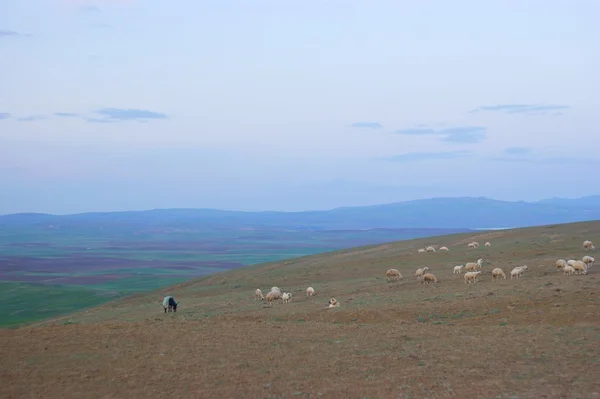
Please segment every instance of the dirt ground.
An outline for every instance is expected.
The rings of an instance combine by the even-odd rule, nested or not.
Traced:
[[[499,232],[435,237],[324,254],[231,271],[114,302],[87,311],[16,330],[0,330],[0,398],[42,397],[47,398],[159,398],[168,396],[183,398],[512,398],[600,398],[600,264],[592,266],[587,275],[565,276],[553,265],[558,258],[575,259],[598,253],[584,251],[581,244],[585,238],[600,244],[600,221]],[[478,284],[465,284],[462,277],[452,274],[452,266],[484,258],[484,275]],[[266,293],[274,284],[294,294],[292,303],[269,306],[252,298],[255,287]],[[522,279],[491,281],[491,269],[499,266],[508,274],[515,265],[529,265]],[[424,285],[414,277],[415,268],[427,265],[440,281],[436,284]],[[174,295],[180,303],[179,312],[164,314],[160,303],[165,294]],[[417,254],[417,249],[427,245],[449,246],[449,253]],[[385,271],[392,266],[400,270],[405,278],[398,282],[386,282]],[[326,303],[331,296],[341,301],[341,308],[326,310]],[[311,284],[318,294],[308,299],[303,292]],[[466,249],[472,238],[480,241],[480,249]],[[492,248],[482,247],[489,239]]]

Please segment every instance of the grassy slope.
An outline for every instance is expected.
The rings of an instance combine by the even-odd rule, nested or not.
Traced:
[[[147,293],[143,293],[24,329],[0,331],[1,352],[6,354],[1,372],[9,383],[0,388],[4,396],[46,393],[57,397],[67,388],[85,398],[101,395],[125,395],[129,397],[155,397],[161,394],[239,397],[317,397],[319,392],[328,397],[512,397],[592,397],[600,388],[597,377],[600,353],[599,264],[585,276],[564,276],[553,267],[557,257],[580,259],[585,253],[581,246],[584,238],[600,243],[600,221],[502,231],[463,234],[364,247],[239,269]],[[486,259],[484,279],[476,285],[464,285],[462,277],[452,275],[452,266],[481,257]],[[274,304],[271,309],[251,299],[255,287],[267,291],[273,284],[296,294],[291,304]],[[490,269],[500,266],[508,274],[514,266],[526,264],[530,267],[522,279],[491,282]],[[413,276],[415,268],[427,266],[438,276],[439,284],[423,286]],[[182,305],[177,313],[163,314],[160,302],[166,293],[175,295]],[[430,244],[447,245],[450,253],[417,254],[415,249]],[[405,277],[401,282],[386,282],[385,271],[392,266],[399,269]],[[468,241],[492,241],[493,247],[467,250]],[[343,304],[340,309],[324,310],[328,297],[334,296]],[[303,295],[307,285],[313,285],[319,295],[309,299]],[[60,377],[67,371],[71,374],[69,380]]]

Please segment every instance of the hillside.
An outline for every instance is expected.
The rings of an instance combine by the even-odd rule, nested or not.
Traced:
[[[600,195],[575,199],[565,199],[557,198],[535,202],[512,202],[481,198],[435,198],[371,206],[347,207],[323,211],[285,212],[247,212],[206,209],[162,209],[143,211],[88,213],[68,215],[29,214],[17,214],[0,216],[0,226],[24,227],[31,226],[75,229],[88,228],[107,231],[126,229],[138,231],[153,229],[175,228],[180,230],[191,229],[205,229],[227,230],[234,229],[329,230],[386,228],[463,228],[521,227],[592,220],[600,220]]]
[[[378,397],[425,398],[596,397],[600,392],[599,370],[600,340],[600,265],[594,265],[587,275],[565,276],[554,267],[556,258],[579,259],[586,254],[581,245],[585,238],[600,244],[600,221],[507,230],[474,232],[368,246],[264,264],[220,273],[149,293],[142,293],[88,310],[17,330],[0,330],[1,374],[0,396],[7,398],[29,396],[64,397],[65,392],[78,397],[278,397]],[[275,285],[294,294],[292,303],[269,306],[252,298],[257,286],[265,292]],[[452,266],[484,258],[482,281],[472,285],[452,273]],[[529,266],[522,279],[491,281],[491,270],[498,266],[508,273],[515,265]],[[437,284],[423,285],[413,276],[416,268],[426,266],[440,279]],[[179,312],[164,314],[160,303],[165,294],[174,295],[180,303]],[[450,252],[418,254],[417,249],[426,245],[449,246]],[[392,266],[400,270],[405,278],[398,282],[386,282],[385,271]],[[466,248],[471,240],[490,241],[493,247]],[[333,296],[341,302],[341,308],[325,310],[326,301]],[[308,299],[303,292],[311,284],[318,294]]]

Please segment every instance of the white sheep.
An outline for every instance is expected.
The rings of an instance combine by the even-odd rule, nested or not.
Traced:
[[[433,283],[437,283],[438,281],[435,275],[430,273],[426,273],[428,274],[424,274],[421,280],[421,284],[425,283],[426,284]]]
[[[572,266],[575,271],[576,274],[587,274],[587,266],[585,262],[577,260]]]
[[[478,242],[476,241],[471,242],[474,244],[475,248],[478,248],[480,246]]]
[[[591,268],[595,260],[595,258],[586,255],[586,256],[583,257],[582,260],[586,264],[588,268]]]
[[[475,244],[472,242],[468,244],[468,248],[475,248]]]
[[[425,268],[420,268],[416,270],[415,275],[418,279],[421,279],[422,275],[428,270],[428,267],[423,267]]]
[[[567,261],[567,263],[569,266],[573,266],[575,264],[576,260],[571,259]]]
[[[272,301],[280,299],[282,299],[282,294],[280,291],[274,290],[276,291],[270,291],[266,296],[266,300],[270,307],[271,305],[272,307]]]
[[[257,288],[255,292],[255,300],[264,300],[265,298],[261,290]]]
[[[478,281],[478,279],[477,279],[482,273],[482,271],[477,271],[475,272],[468,272],[464,274],[463,279],[464,277],[465,284],[470,283],[474,283]]]
[[[563,274],[566,275],[570,275],[574,274],[575,271],[573,267],[569,265],[567,265],[563,267]]]
[[[421,247],[418,251],[418,253],[425,253],[426,251],[426,249],[422,248]]]
[[[428,246],[426,249],[427,252],[436,252],[435,248],[432,246]]]
[[[453,273],[456,274],[460,274],[462,273],[463,265],[456,265],[458,266],[454,266]]]
[[[483,258],[482,260],[481,258],[476,261],[478,262],[469,262],[465,264],[465,270],[468,271],[474,271],[478,269],[481,269],[483,262]]]
[[[516,278],[518,278],[522,276],[527,267],[526,265],[522,266],[516,267],[511,271],[511,279]]]
[[[503,270],[499,268],[495,268],[492,270],[492,274],[493,280],[494,282],[497,278],[501,278],[506,279],[507,277]]]
[[[283,303],[289,303],[292,299],[292,294],[290,293],[283,293],[282,296]]]
[[[491,243],[489,242],[487,242],[483,245],[486,247],[491,247]]]
[[[329,305],[328,308],[340,307],[340,303],[334,298],[331,298],[328,302]]]
[[[271,291],[280,291],[278,292],[282,293],[281,289],[278,287],[275,286],[271,288]]]
[[[566,266],[567,266],[567,262],[563,259],[558,259],[556,262],[556,267],[558,271]]]
[[[308,287],[306,290],[306,294],[307,298],[309,296],[313,296],[315,295],[315,291],[313,287]]]
[[[449,251],[449,248],[445,246],[443,246],[439,248],[439,251]]]
[[[396,269],[388,269],[386,273],[386,277],[391,280],[394,279],[398,279],[396,280],[403,279],[403,277],[400,272]]]
[[[595,248],[592,242],[588,240],[587,240],[583,242],[583,246],[585,250],[595,250]]]

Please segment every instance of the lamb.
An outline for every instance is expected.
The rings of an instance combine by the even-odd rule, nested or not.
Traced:
[[[426,283],[426,284],[433,283],[437,283],[438,281],[435,275],[430,273],[426,273],[428,274],[424,274],[421,281],[421,284]]]
[[[556,261],[556,267],[558,271],[566,266],[567,266],[567,262],[563,259],[560,259]]]
[[[391,280],[394,279],[398,279],[396,280],[403,279],[403,277],[400,272],[396,269],[388,269],[386,273],[386,277]]]
[[[315,291],[313,287],[309,287],[306,289],[306,293],[307,297],[309,296],[313,296],[315,295]]]
[[[255,292],[255,300],[263,300],[265,299],[264,295],[263,295],[261,290],[257,288]]]
[[[456,274],[460,274],[462,273],[463,265],[457,265],[459,266],[454,266],[454,270],[453,273]]]
[[[489,242],[487,242],[483,245],[486,247],[491,247],[491,243]]]
[[[504,279],[508,278],[501,268],[495,268],[492,270],[492,274],[493,280],[494,281],[498,278],[502,277]]]
[[[596,259],[590,256],[584,256],[582,259],[583,262],[586,263],[587,267],[590,268],[591,268],[595,260]]]
[[[477,279],[482,273],[482,271],[478,271],[474,272],[469,272],[465,273],[464,278],[465,284],[470,283],[474,283],[478,281],[478,279]]]
[[[588,240],[587,240],[583,242],[583,246],[585,250],[595,250],[595,248],[592,242]]]
[[[428,270],[428,267],[423,267],[425,268],[420,268],[416,270],[415,275],[418,279],[421,279],[422,275]]]
[[[516,278],[518,278],[522,276],[527,267],[526,265],[522,266],[516,267],[511,271],[511,279]]]
[[[585,262],[577,260],[572,266],[575,271],[576,274],[587,274],[587,266]]]
[[[340,303],[334,298],[331,298],[328,302],[329,305],[328,308],[340,307]]]
[[[282,296],[283,303],[289,303],[292,299],[292,294],[290,293],[283,293]]]
[[[432,246],[428,246],[426,249],[427,252],[436,252],[435,248]]]
[[[563,274],[566,275],[570,275],[574,274],[575,271],[573,267],[569,265],[563,267]]]
[[[164,313],[167,313],[167,311],[171,311],[176,312],[177,310],[178,303],[173,296],[165,296],[163,300],[163,303]]]
[[[441,248],[440,246],[439,251],[449,251],[448,247],[444,246],[442,247]]]
[[[425,253],[426,251],[426,249],[422,248],[421,247],[418,251],[418,253]]]
[[[270,307],[272,305],[273,300],[282,299],[282,295],[280,291],[276,290],[271,290],[266,296],[266,300]]]

